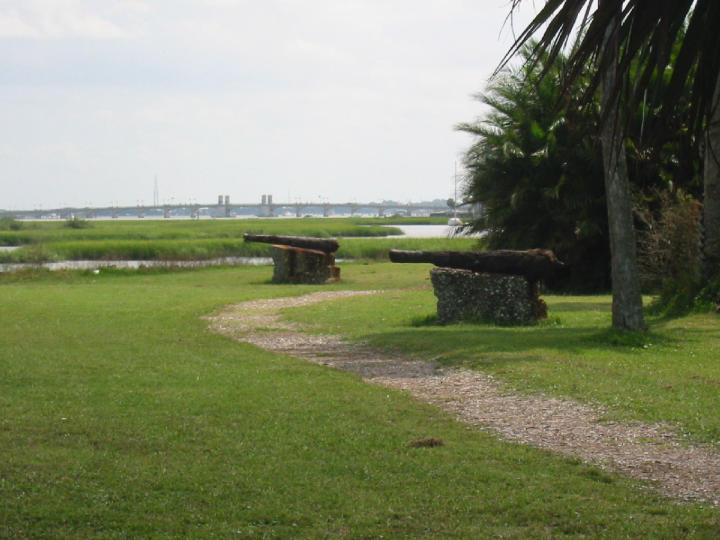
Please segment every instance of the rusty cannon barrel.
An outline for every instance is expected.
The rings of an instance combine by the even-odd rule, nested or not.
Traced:
[[[324,252],[328,254],[333,253],[339,249],[339,244],[337,240],[333,238],[321,238],[293,236],[264,235],[251,234],[247,233],[243,235],[245,241],[250,242],[257,242],[289,246],[299,248],[315,250]]]
[[[530,281],[537,281],[551,278],[564,269],[565,265],[550,250],[535,249],[526,251],[510,250],[501,250],[481,252],[465,251],[424,251],[390,250],[389,255],[391,261],[398,263],[431,263],[438,267],[470,270],[474,272],[516,275],[525,277]]]

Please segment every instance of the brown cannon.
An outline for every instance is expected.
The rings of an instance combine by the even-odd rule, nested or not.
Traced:
[[[333,238],[322,238],[294,236],[264,235],[245,233],[243,237],[245,241],[266,243],[322,251],[326,253],[335,253],[339,248],[339,244],[337,240]]]
[[[340,268],[336,267],[334,252],[339,249],[339,244],[336,239],[292,236],[266,235],[247,234],[243,235],[245,241],[267,243],[271,244],[270,251],[274,264],[274,272],[272,281],[276,283],[323,283],[331,278],[339,280]]]
[[[549,250],[534,249],[525,251],[503,250],[482,252],[458,251],[415,251],[391,250],[389,254],[391,262],[404,263],[431,263],[438,267],[430,271],[431,279],[438,302],[437,306],[438,320],[442,323],[461,320],[489,320],[504,324],[525,324],[534,322],[547,316],[547,305],[539,297],[540,281],[550,278],[565,269],[565,265]]]
[[[439,267],[469,270],[479,273],[487,273],[504,274],[524,276],[530,281],[536,281],[549,278],[565,268],[565,264],[558,260],[554,253],[549,250],[534,249],[525,251],[501,250],[481,252],[467,251],[420,251],[390,250],[389,254],[391,262],[404,263],[431,263]]]

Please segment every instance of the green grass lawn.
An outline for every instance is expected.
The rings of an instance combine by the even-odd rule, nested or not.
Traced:
[[[420,354],[420,336],[429,355],[505,373],[510,381],[522,381],[521,366],[547,365],[527,370],[528,387],[541,387],[562,355],[586,354],[584,363],[591,364],[606,351],[626,360],[615,368],[621,373],[633,362],[653,363],[656,353],[689,340],[692,351],[706,351],[714,331],[703,316],[655,324],[652,345],[605,345],[606,298],[551,299],[552,324],[524,329],[428,326],[432,292],[406,288],[427,285],[425,265],[356,264],[343,266],[343,283],[320,286],[286,286],[269,284],[270,268],[222,268],[168,272],[32,273],[0,278],[0,538],[156,538],[160,537],[319,538],[530,538],[573,537],[716,538],[719,510],[699,505],[674,503],[638,487],[635,482],[538,450],[502,442],[404,394],[360,381],[356,376],[263,351],[209,332],[202,317],[231,302],[340,288],[384,288],[385,294],[308,307],[292,315],[316,321],[319,327]],[[409,448],[406,442],[428,436],[444,439],[445,447]],[[553,345],[554,341],[575,336],[573,344]],[[443,347],[453,341],[457,358]],[[702,411],[712,424],[712,411]]]
[[[380,347],[397,350],[423,358],[437,360],[446,365],[471,367],[493,374],[520,390],[574,398],[606,406],[618,418],[673,422],[697,441],[720,444],[720,317],[715,313],[698,313],[675,319],[648,318],[649,333],[622,335],[611,331],[611,296],[545,296],[549,309],[549,321],[530,327],[509,327],[469,324],[438,325],[434,323],[436,299],[428,282],[430,265],[419,265],[415,285],[426,285],[422,290],[396,290],[390,294],[347,299],[342,310],[333,309],[329,304],[310,306],[301,310],[289,310],[289,316],[315,326],[318,331],[341,334]],[[393,272],[391,263],[374,266],[375,272]]]

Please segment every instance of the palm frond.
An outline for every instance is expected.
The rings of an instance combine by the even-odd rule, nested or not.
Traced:
[[[616,63],[618,76],[615,86],[607,89],[612,100],[621,95],[627,110],[633,110],[646,99],[653,107],[660,107],[670,115],[675,103],[687,92],[689,79],[693,109],[692,129],[698,133],[707,119],[720,67],[720,0],[601,0],[596,4],[595,0],[547,0],[541,10],[519,35],[496,68],[494,76],[498,75],[519,52],[545,27],[539,39],[532,46],[524,61],[531,65],[539,63],[543,66],[540,77],[545,76],[557,58],[570,43],[573,36],[578,36],[565,62],[561,96],[565,99],[590,62],[598,67],[580,99],[585,106],[592,103],[605,67]],[[618,52],[603,48],[606,31],[614,20],[619,20],[618,39],[621,46]],[[511,0],[511,14],[518,9],[524,0]],[[673,71],[669,83],[661,76],[670,65]],[[679,40],[681,45],[678,53],[674,50]]]

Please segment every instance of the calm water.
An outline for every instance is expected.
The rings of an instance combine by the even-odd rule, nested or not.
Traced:
[[[64,261],[38,264],[16,263],[0,264],[0,272],[9,272],[34,267],[39,267],[51,270],[93,270],[103,268],[137,269],[142,268],[189,268],[225,265],[252,265],[256,266],[272,264],[272,258],[254,257],[226,257],[214,259],[197,261],[152,261],[124,260],[110,261],[98,260]]]
[[[415,238],[447,238],[452,236],[456,228],[446,225],[400,225],[396,227],[403,231],[404,236]]]
[[[406,237],[419,238],[449,238],[453,236],[458,229],[458,227],[445,225],[402,225],[396,227],[401,229]],[[459,237],[481,237],[485,234],[481,232],[468,235],[462,235]]]

